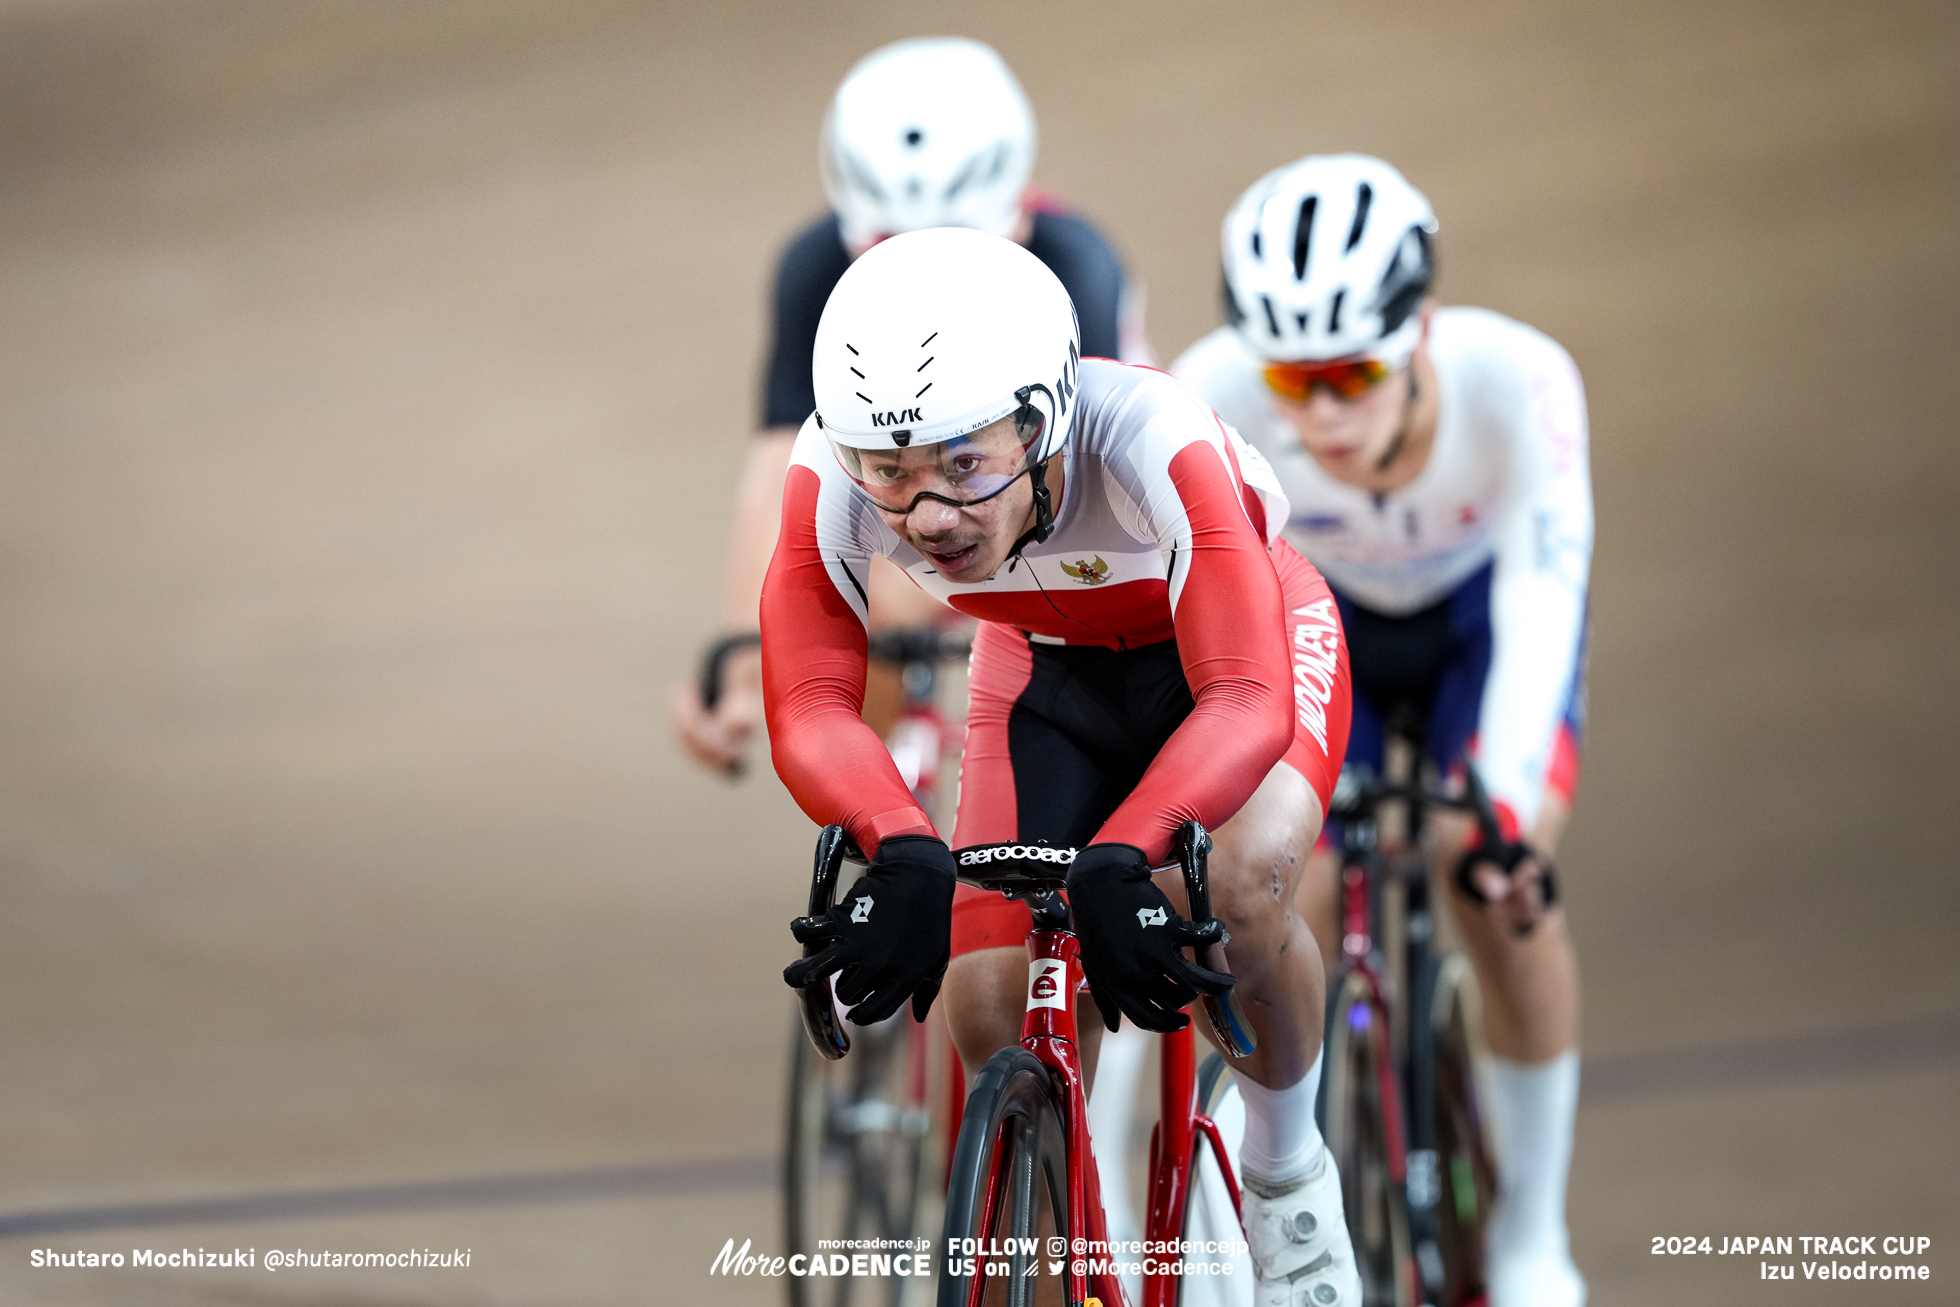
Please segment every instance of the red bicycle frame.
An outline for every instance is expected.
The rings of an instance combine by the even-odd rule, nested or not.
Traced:
[[[1163,1036],[1160,1042],[1160,1116],[1152,1131],[1149,1170],[1149,1205],[1146,1217],[1146,1238],[1154,1242],[1181,1237],[1195,1163],[1197,1139],[1203,1137],[1209,1144],[1230,1196],[1235,1216],[1242,1218],[1242,1196],[1217,1123],[1195,1108],[1196,1061],[1193,1028],[1189,1027]],[[1176,1301],[1176,1277],[1156,1276],[1144,1279],[1144,1307],[1169,1307]]]
[[[1342,948],[1346,974],[1359,977],[1368,990],[1368,1002],[1353,1009],[1353,1014],[1367,1013],[1367,1029],[1355,1022],[1349,1036],[1367,1039],[1371,1045],[1389,1178],[1401,1194],[1407,1182],[1408,1144],[1391,1027],[1391,1013],[1383,979],[1373,962],[1372,916],[1367,876],[1360,865],[1348,864],[1341,872]],[[1411,1256],[1396,1269],[1409,1302],[1424,1302],[1420,1272]]]
[[[1066,1236],[1069,1248],[1064,1282],[1066,1301],[1076,1304],[1095,1300],[1109,1307],[1130,1302],[1117,1275],[1097,1264],[1112,1262],[1098,1173],[1090,1143],[1086,1085],[1080,1062],[1077,1015],[1082,979],[1078,938],[1069,930],[1037,928],[1029,933],[1030,983],[1021,1044],[1053,1072],[1059,1088],[1068,1155]],[[1164,1036],[1161,1043],[1160,1116],[1151,1136],[1145,1240],[1158,1244],[1181,1238],[1198,1139],[1209,1143],[1237,1213],[1242,1210],[1240,1191],[1217,1124],[1197,1110],[1194,1033],[1190,1025]],[[995,1139],[981,1227],[991,1231],[999,1210],[1005,1160],[999,1138]],[[1173,1307],[1179,1284],[1178,1276],[1159,1273],[1144,1276],[1143,1307]],[[987,1280],[976,1275],[968,1288],[968,1307],[978,1307]],[[1053,961],[1063,964],[1059,992],[1056,983]]]
[[[1398,1184],[1406,1183],[1407,1147],[1389,1025],[1389,1008],[1383,982],[1370,958],[1373,946],[1367,877],[1359,866],[1350,865],[1342,871],[1343,956],[1351,973],[1360,976],[1370,992],[1371,1023],[1367,1036],[1375,1047],[1375,1060],[1390,1178]]]

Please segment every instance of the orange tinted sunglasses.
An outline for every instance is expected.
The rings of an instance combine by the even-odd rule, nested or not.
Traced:
[[[1340,399],[1349,400],[1356,398],[1388,376],[1393,369],[1381,359],[1364,357],[1358,359],[1269,363],[1264,370],[1264,379],[1273,392],[1286,399],[1303,402],[1309,399],[1315,386],[1323,386]]]

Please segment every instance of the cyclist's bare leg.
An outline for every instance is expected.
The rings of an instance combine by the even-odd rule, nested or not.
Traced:
[[[1320,951],[1295,906],[1296,888],[1321,824],[1320,804],[1310,785],[1290,764],[1277,763],[1242,809],[1216,832],[1208,869],[1212,908],[1232,938],[1225,955],[1237,980],[1236,993],[1253,1026],[1258,1048],[1249,1058],[1231,1063],[1234,1069],[1264,1086],[1280,1089],[1298,1083],[1310,1069],[1320,1050],[1326,982]],[[1157,882],[1181,913],[1189,913],[1178,872],[1159,873]],[[1201,1021],[1198,1028],[1209,1038],[1209,1025]]]
[[[1435,814],[1430,825],[1435,842],[1432,864],[1436,895],[1450,902],[1453,921],[1476,971],[1483,1004],[1486,1041],[1492,1054],[1523,1064],[1541,1064],[1576,1045],[1580,1018],[1580,985],[1576,954],[1562,907],[1554,904],[1527,934],[1518,934],[1502,911],[1471,903],[1453,886],[1454,869],[1471,835],[1469,818],[1456,814]],[[1532,846],[1552,857],[1569,815],[1569,806],[1560,796],[1548,793],[1533,831]]]
[[[1438,894],[1451,901],[1453,918],[1479,978],[1486,1040],[1491,1050],[1488,1109],[1499,1136],[1499,1202],[1487,1232],[1490,1296],[1492,1303],[1576,1303],[1584,1299],[1583,1280],[1571,1262],[1565,1218],[1565,1198],[1577,1101],[1580,992],[1576,955],[1563,911],[1554,904],[1525,935],[1516,930],[1518,899],[1491,908],[1472,903],[1453,887],[1453,870],[1470,833],[1466,818],[1430,828],[1439,837],[1434,864]],[[1570,810],[1561,796],[1548,795],[1532,833],[1532,846],[1551,856]],[[1493,872],[1481,878],[1486,896],[1514,888]],[[1520,879],[1535,875],[1535,866],[1520,864]],[[1536,906],[1535,889],[1525,906]]]
[[[994,1052],[1019,1044],[1025,1012],[1029,979],[1028,953],[1023,945],[976,950],[953,959],[948,968],[941,994],[949,1030],[971,1083]],[[1092,1083],[1103,1027],[1099,1008],[1086,990],[1080,993],[1077,1017],[1081,1059],[1086,1083]]]
[[[1235,992],[1254,1028],[1258,1046],[1250,1057],[1228,1063],[1246,1111],[1238,1162],[1244,1188],[1242,1214],[1254,1261],[1255,1292],[1261,1302],[1359,1302],[1360,1288],[1343,1213],[1339,1172],[1314,1119],[1327,984],[1320,949],[1294,904],[1300,879],[1323,821],[1319,799],[1304,777],[1283,761],[1273,768],[1249,801],[1215,833],[1209,880],[1213,911],[1231,935],[1225,957],[1237,981]],[[1164,885],[1167,894],[1185,912],[1181,886]],[[1208,1021],[1198,1021],[1198,1028],[1211,1039]]]
[[[1339,889],[1339,859],[1335,850],[1318,846],[1307,858],[1295,895],[1296,910],[1309,927],[1319,947],[1325,974],[1332,977],[1337,967],[1341,949]]]
[[[1563,912],[1555,906],[1528,936],[1516,936],[1502,919],[1465,900],[1453,885],[1454,868],[1470,835],[1469,817],[1433,811],[1428,819],[1435,838],[1434,896],[1449,901],[1452,920],[1477,973],[1484,1004],[1487,1044],[1495,1054],[1524,1063],[1543,1063],[1576,1043],[1580,1008],[1577,961]],[[1309,858],[1296,895],[1296,908],[1312,930],[1330,975],[1339,957],[1338,857],[1332,850],[1318,849]],[[1558,794],[1547,794],[1533,833],[1532,846],[1553,857],[1571,809]]]

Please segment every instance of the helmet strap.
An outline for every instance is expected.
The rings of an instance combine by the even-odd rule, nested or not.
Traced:
[[[1008,556],[1008,569],[1011,573],[1022,558],[1023,550],[1030,545],[1043,543],[1052,535],[1054,528],[1051,493],[1045,482],[1045,460],[1028,468],[1027,474],[1033,493],[1034,525],[1017,539]]]
[[[1416,405],[1421,393],[1417,378],[1415,365],[1412,358],[1408,371],[1407,396],[1403,418],[1395,435],[1374,468],[1377,473],[1385,472],[1400,455],[1405,445],[1412,423]]]
[[[1051,536],[1054,529],[1054,519],[1051,493],[1045,482],[1045,461],[1030,468],[1029,477],[1032,490],[1035,521],[1032,530],[1028,533],[1032,538],[1032,543],[1043,543]]]
[[[1045,542],[1053,534],[1054,522],[1051,493],[1045,482],[1046,458],[1028,468],[1027,473],[1033,493],[1034,525],[1018,538],[1009,555],[1009,571],[1021,557],[1026,546]],[[1048,397],[1056,411],[1054,416],[1059,417],[1060,406],[1053,392],[1046,386],[1037,383],[1017,389],[1014,397],[1023,406],[1030,406],[1032,393],[1038,390]],[[1047,434],[1044,430],[1041,439],[1045,442]]]

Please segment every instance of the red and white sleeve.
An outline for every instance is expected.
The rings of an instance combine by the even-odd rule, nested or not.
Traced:
[[[905,785],[883,741],[862,719],[867,661],[865,584],[872,550],[851,531],[847,492],[821,475],[814,459],[831,457],[818,436],[815,450],[802,438],[786,480],[781,531],[763,589],[760,612],[765,706],[775,769],[804,812],[818,823],[842,823],[862,850],[873,857],[884,839],[901,834],[935,834],[932,823]]]
[[[1193,818],[1214,829],[1235,814],[1288,749],[1292,736],[1291,674],[1279,581],[1267,551],[1261,505],[1242,482],[1229,441],[1207,411],[1203,420],[1213,428],[1180,443],[1173,433],[1189,424],[1161,414],[1138,448],[1146,493],[1138,497],[1143,526],[1154,533],[1170,562],[1169,589],[1180,656],[1196,706],[1159,752],[1133,793],[1117,808],[1096,838],[1140,846],[1153,863],[1164,860],[1177,827]]]

